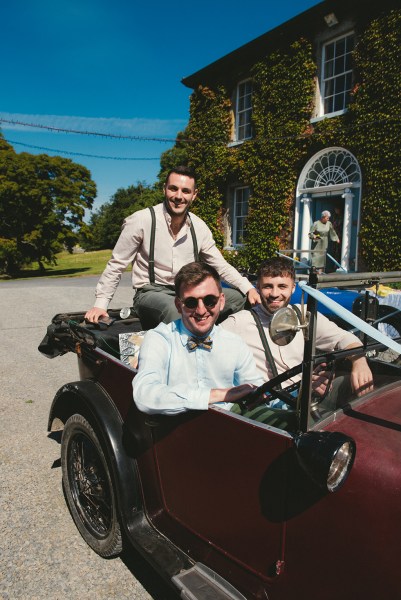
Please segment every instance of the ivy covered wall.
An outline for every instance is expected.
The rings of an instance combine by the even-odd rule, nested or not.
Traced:
[[[232,103],[229,91],[222,86],[197,88],[191,96],[190,121],[184,135],[188,161],[196,170],[199,178],[199,199],[192,209],[208,223],[220,248],[224,245],[223,215],[229,186],[235,184],[251,186],[246,245],[236,253],[226,253],[229,260],[237,266],[252,270],[265,258],[274,254],[277,249],[291,247],[296,184],[300,173],[308,159],[323,148],[340,145],[354,154],[362,169],[362,214],[359,245],[360,260],[364,268],[375,270],[401,269],[401,9],[370,22],[363,31],[357,31],[358,43],[354,52],[356,81],[348,112],[341,116],[321,120],[311,125],[310,120],[314,98],[317,69],[313,59],[312,40],[302,39],[261,59],[251,70],[254,138],[230,147],[232,123]]]

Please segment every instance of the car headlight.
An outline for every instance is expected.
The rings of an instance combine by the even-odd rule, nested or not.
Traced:
[[[343,485],[349,474],[354,461],[356,450],[356,446],[353,439],[339,432],[316,432],[312,431],[299,435],[295,441],[298,459],[301,465],[315,483],[324,488],[330,492],[335,492]]]

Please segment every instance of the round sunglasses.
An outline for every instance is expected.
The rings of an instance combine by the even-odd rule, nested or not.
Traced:
[[[205,307],[209,308],[213,308],[219,301],[219,297],[211,294],[204,297],[194,298],[196,297],[188,297],[184,299],[179,300],[184,304],[187,309],[193,309],[197,307],[199,300],[203,300],[202,301]]]

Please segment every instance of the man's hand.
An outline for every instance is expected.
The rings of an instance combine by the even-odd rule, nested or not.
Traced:
[[[256,388],[256,386],[252,384],[243,384],[238,386],[230,388],[222,389],[212,389],[210,393],[209,401],[209,405],[220,402],[227,402],[234,403],[241,399]]]
[[[261,299],[259,294],[255,288],[251,288],[247,293],[247,299],[251,306],[253,306],[261,303]]]
[[[320,397],[324,397],[329,390],[328,386],[332,387],[330,382],[331,376],[331,372],[326,370],[326,363],[322,363],[316,367],[312,375],[312,391],[315,395]]]
[[[373,390],[373,376],[366,359],[364,356],[352,359],[351,382],[352,390],[357,396],[361,396],[368,393]]]
[[[100,308],[94,307],[87,311],[87,312],[84,317],[86,321],[96,323],[98,323],[99,319],[106,318],[108,317],[108,314],[106,310]]]

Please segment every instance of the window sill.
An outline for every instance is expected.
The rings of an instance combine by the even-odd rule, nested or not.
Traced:
[[[239,146],[243,144],[245,140],[239,140],[237,141],[232,141],[227,144],[227,148]]]
[[[327,118],[331,118],[343,115],[348,112],[348,109],[344,109],[342,110],[325,114],[321,116],[315,117],[310,119],[310,123],[315,123],[323,120]]]

